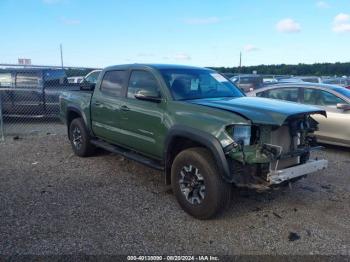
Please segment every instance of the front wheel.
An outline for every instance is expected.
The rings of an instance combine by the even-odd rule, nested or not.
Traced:
[[[85,124],[82,118],[75,118],[71,123],[69,129],[69,137],[71,144],[73,150],[76,155],[83,157],[91,155],[94,152],[95,148],[90,142],[90,136],[85,126]]]
[[[210,152],[204,148],[190,148],[179,153],[174,160],[171,171],[171,182],[173,191],[180,205],[187,213],[196,218],[201,219],[208,219],[216,215],[226,206],[230,199],[231,185],[224,181],[218,171],[215,163]]]

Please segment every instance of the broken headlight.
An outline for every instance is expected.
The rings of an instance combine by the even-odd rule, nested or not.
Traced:
[[[233,127],[233,138],[236,143],[246,145],[250,145],[251,135],[251,126],[247,125],[236,125],[234,126]]]

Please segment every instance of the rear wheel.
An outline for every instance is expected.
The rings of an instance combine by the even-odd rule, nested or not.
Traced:
[[[87,130],[84,122],[82,118],[75,118],[71,123],[69,129],[69,137],[71,144],[72,147],[75,154],[82,157],[88,156],[94,153],[95,149],[95,148],[90,142],[90,136]]]
[[[196,218],[201,219],[208,219],[216,215],[226,206],[230,199],[231,185],[224,181],[218,171],[211,154],[204,148],[190,148],[179,153],[174,160],[171,171],[171,182],[173,191],[180,205],[187,213]]]

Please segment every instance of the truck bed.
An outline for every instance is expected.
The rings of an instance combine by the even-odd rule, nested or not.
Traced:
[[[81,90],[75,90],[73,91],[67,91],[62,93],[59,98],[60,108],[61,108],[59,116],[62,122],[66,123],[67,119],[67,110],[70,108],[74,110],[75,108],[78,112],[82,112],[86,122],[88,125],[91,123],[90,119],[90,104],[93,91]]]

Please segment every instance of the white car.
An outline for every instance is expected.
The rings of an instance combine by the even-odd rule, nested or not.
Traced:
[[[74,77],[68,77],[67,79],[69,84],[70,83],[81,83],[83,81],[84,77],[82,76],[72,76]]]
[[[327,118],[321,117],[314,115],[313,117],[319,124],[319,130],[315,133],[318,139],[318,141],[323,143],[350,147],[350,90],[340,86],[312,83],[294,82],[296,83],[285,83],[272,85],[247,93],[247,96],[255,96],[259,97],[283,100],[298,103],[312,105],[319,107],[327,112]]]
[[[96,84],[98,78],[102,70],[98,69],[99,70],[94,70],[87,74],[84,78],[84,82],[87,82],[92,84]]]

